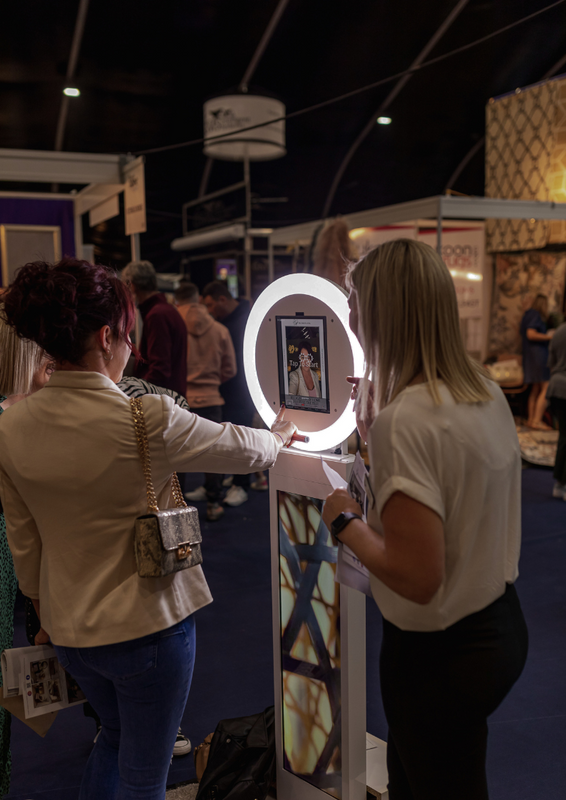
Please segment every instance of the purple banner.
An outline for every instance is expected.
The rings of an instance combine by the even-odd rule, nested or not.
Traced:
[[[0,224],[36,225],[59,226],[61,230],[62,256],[75,256],[75,251],[73,200],[25,198],[6,198],[0,197]]]

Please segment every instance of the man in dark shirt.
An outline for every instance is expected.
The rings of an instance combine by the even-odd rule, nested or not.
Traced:
[[[143,320],[143,332],[138,346],[142,359],[135,367],[135,376],[157,386],[173,390],[184,396],[186,388],[187,350],[187,335],[185,325],[175,307],[168,303],[164,295],[157,290],[157,277],[153,265],[147,261],[133,261],[124,268],[121,277],[129,286]]]
[[[250,311],[249,303],[246,299],[234,300],[224,282],[215,281],[208,284],[202,292],[202,301],[211,315],[227,327],[231,335],[236,355],[237,375],[220,385],[220,392],[225,401],[222,420],[251,427],[255,410],[246,382],[243,361],[243,342],[245,329]],[[250,485],[250,475],[235,475],[233,483],[224,500],[227,505],[237,506],[247,500],[247,490]]]

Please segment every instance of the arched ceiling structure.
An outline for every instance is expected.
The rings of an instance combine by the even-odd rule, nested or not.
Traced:
[[[91,0],[75,73],[81,97],[70,101],[62,149],[81,152],[134,152],[202,136],[202,103],[209,96],[237,87],[278,4],[278,0],[193,0],[186,2],[143,0]],[[487,42],[415,74],[390,105],[391,125],[374,127],[355,152],[339,184],[330,209],[332,215],[441,193],[463,158],[484,134],[484,107],[489,98],[537,81],[566,54],[566,7],[565,3]],[[407,69],[457,4],[457,0],[349,0],[289,0],[250,84],[275,94],[293,111]],[[5,7],[0,32],[0,148],[53,149],[79,0],[23,0]],[[388,84],[287,122],[287,156],[280,160],[252,165],[253,191],[263,197],[288,197],[286,204],[266,204],[255,211],[257,224],[291,224],[319,217],[335,175],[349,148],[395,84]],[[206,160],[198,146],[147,156],[148,233],[142,237],[142,253],[164,269],[174,262],[168,243],[180,232],[180,204],[197,196]],[[551,0],[470,0],[428,56],[436,56],[481,37],[549,4]],[[483,152],[480,146],[459,175],[453,189],[470,194],[483,194]],[[215,161],[208,187],[210,191],[241,178],[241,165]],[[112,236],[119,237],[111,224],[100,235],[112,260]]]

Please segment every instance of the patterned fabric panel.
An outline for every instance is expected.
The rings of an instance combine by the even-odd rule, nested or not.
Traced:
[[[486,108],[485,196],[496,198],[566,202],[566,78],[560,78],[541,83],[489,101]],[[492,252],[513,251],[540,248],[552,243],[566,242],[566,224],[562,221],[551,221],[523,219],[489,219],[486,225],[487,249]]]

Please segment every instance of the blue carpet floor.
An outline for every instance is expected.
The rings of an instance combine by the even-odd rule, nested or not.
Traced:
[[[523,471],[523,544],[518,589],[530,632],[530,654],[523,676],[491,720],[488,761],[491,800],[563,800],[566,796],[566,517],[566,503],[551,498],[552,478],[548,470],[531,468]],[[197,614],[197,654],[193,685],[181,727],[196,745],[224,718],[254,713],[273,703],[270,577],[267,493],[251,493],[248,503],[228,511],[221,521],[203,524],[204,567],[215,601]],[[12,728],[13,773],[10,800],[77,800],[81,775],[90,752],[95,731],[93,720],[84,718],[81,707],[61,713],[43,740],[16,719]],[[386,726],[379,691],[377,667],[382,625],[374,602],[367,601],[368,731],[386,739]],[[191,755],[174,759],[169,775],[170,785],[195,778]],[[18,608],[16,619],[16,646],[25,645],[22,609]],[[192,476],[196,486],[201,476]]]

